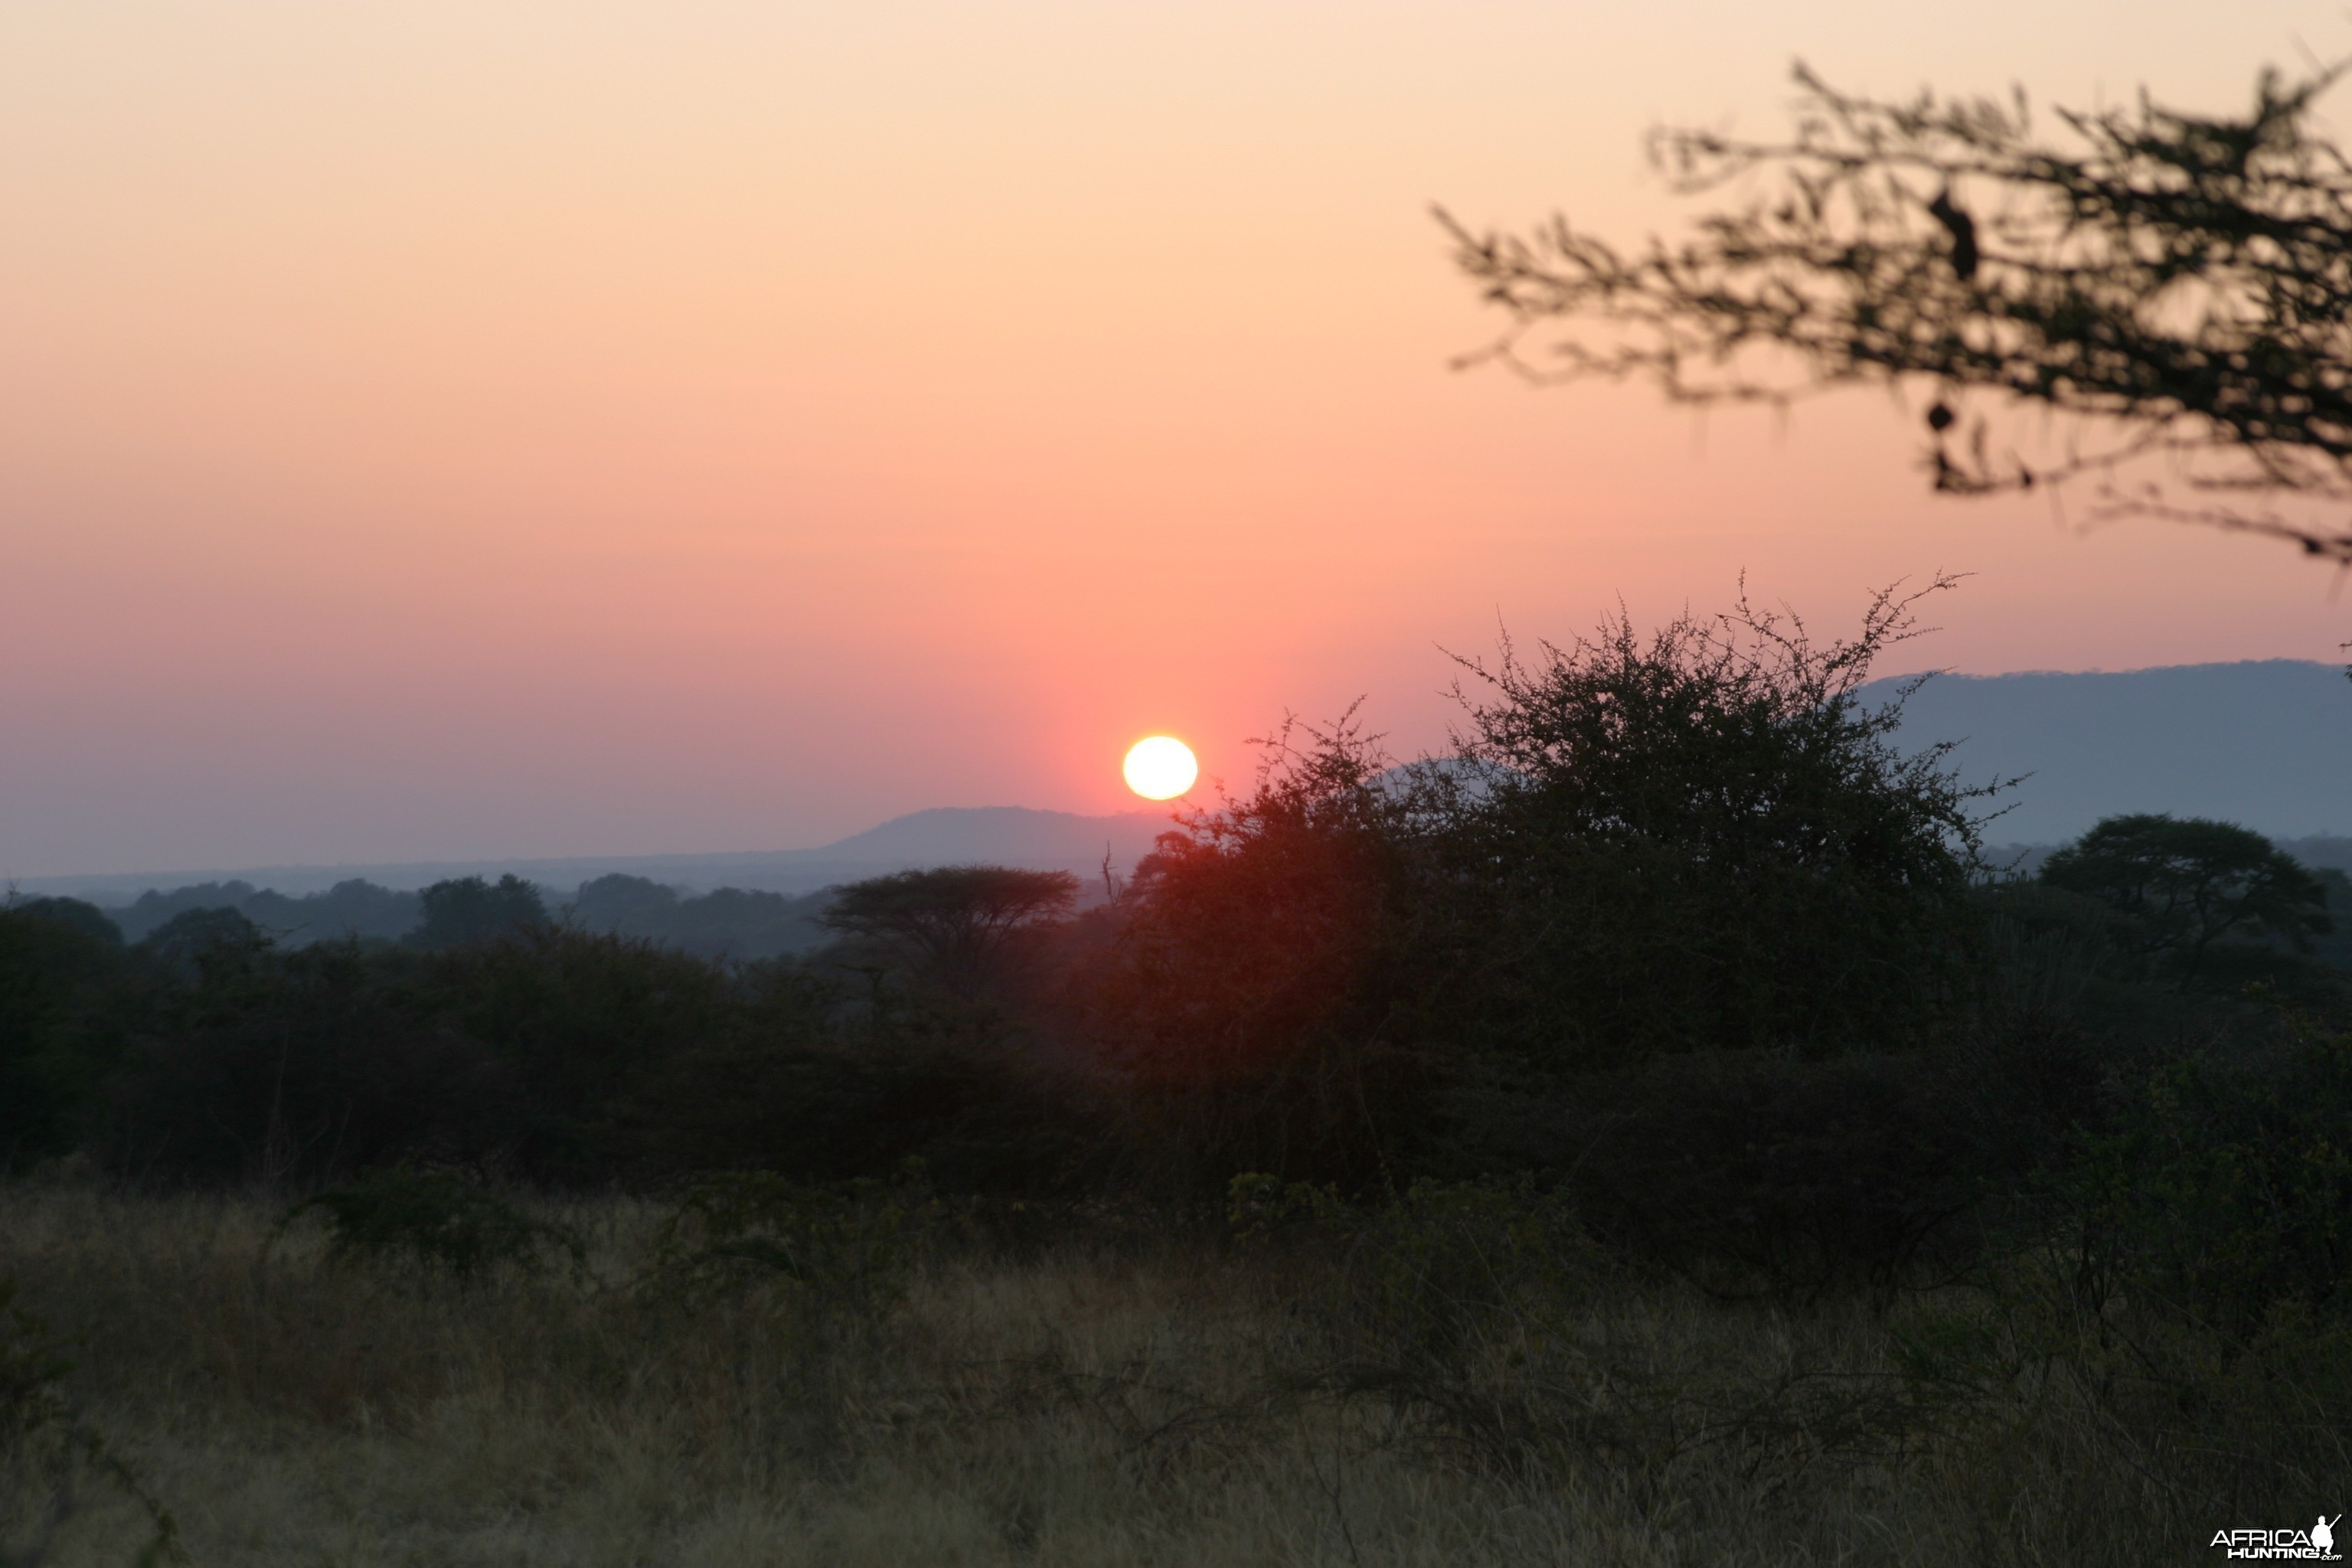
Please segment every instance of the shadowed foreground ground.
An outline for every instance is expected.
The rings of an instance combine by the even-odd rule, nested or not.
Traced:
[[[329,1268],[311,1232],[265,1247],[276,1210],[244,1199],[139,1199],[21,1185],[0,1190],[0,1275],[68,1342],[68,1395],[174,1515],[190,1561],[252,1564],[1325,1564],[2137,1563],[2203,1560],[2211,1528],[2270,1520],[2203,1516],[2236,1497],[2259,1513],[2277,1473],[2292,1491],[2347,1476],[2342,1434],[2286,1419],[2293,1383],[2209,1384],[2200,1457],[2172,1417],[2146,1413],[2095,1368],[1968,1345],[2020,1334],[2022,1309],[1948,1292],[1883,1314],[1858,1300],[1797,1310],[1712,1301],[1666,1282],[1637,1279],[1556,1237],[1480,1229],[1478,1213],[1337,1243],[1241,1241],[1098,1225],[1086,1245],[926,1240],[902,1281],[835,1311],[790,1281],[696,1295],[642,1287],[661,1214],[628,1200],[553,1208],[587,1239],[588,1271],[501,1272],[471,1286],[389,1265]],[[49,1562],[131,1563],[146,1535],[145,1515],[100,1481],[84,1479]],[[46,1503],[43,1479],[16,1471],[8,1544]],[[2268,1445],[2259,1477],[2223,1453]]]

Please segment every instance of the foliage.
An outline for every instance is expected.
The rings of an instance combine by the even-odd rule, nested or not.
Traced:
[[[110,1169],[131,1178],[169,1184],[299,1185],[348,1179],[354,1173],[415,1155],[488,1162],[510,1152],[529,1116],[521,1076],[450,1023],[447,1004],[424,984],[417,955],[393,950],[370,952],[346,943],[321,943],[289,952],[261,949],[236,965],[173,975],[145,1002],[90,1130],[89,1148]]]
[[[315,1194],[287,1209],[271,1234],[273,1241],[315,1215],[328,1227],[328,1261],[336,1267],[404,1267],[471,1284],[504,1268],[533,1273],[558,1257],[578,1270],[585,1266],[584,1243],[571,1228],[530,1218],[507,1199],[453,1171],[402,1168],[380,1173],[348,1186]]]
[[[539,889],[511,873],[501,876],[494,885],[479,876],[443,880],[425,888],[420,895],[421,920],[408,939],[415,945],[436,950],[470,945],[519,935],[547,923],[548,914]]]
[[[2233,825],[2200,818],[2177,820],[2166,815],[2134,815],[2105,818],[2080,840],[2054,853],[2040,870],[2041,881],[2098,900],[2127,921],[2126,942],[2136,952],[2168,963],[2185,978],[2199,976],[2217,942],[2269,938],[2307,953],[2314,937],[2331,931],[2326,884],[2261,835]]]
[[[817,920],[832,900],[824,892],[794,899],[775,893],[723,888],[695,897],[681,897],[677,890],[644,878],[614,874],[585,882],[562,911],[566,921],[585,930],[661,942],[709,959],[763,960],[818,947],[826,938]]]
[[[2244,114],[2206,118],[2154,104],[2057,114],[2069,136],[2052,142],[2035,132],[2024,100],[1876,101],[1839,92],[1800,65],[1802,104],[1788,139],[1756,142],[1709,131],[1661,131],[1651,153],[1681,194],[1706,195],[1762,181],[1753,195],[1703,216],[1691,238],[1626,253],[1559,218],[1531,235],[1474,234],[1446,217],[1463,269],[1513,321],[1489,353],[1542,379],[1646,378],[1678,403],[1781,402],[1811,390],[1867,384],[1932,388],[1930,465],[1938,489],[1963,494],[2025,488],[2161,454],[2195,499],[2178,505],[2158,488],[2102,487],[2105,509],[2148,511],[2290,540],[2315,555],[2352,562],[2352,530],[2300,520],[2274,503],[2295,496],[2334,506],[2352,500],[2352,163],[2313,123],[2315,100],[2339,74],[2333,68],[2291,83],[2265,71]],[[1960,414],[1970,401],[2072,417],[2081,436],[2051,459],[2032,461],[1994,443],[1988,419]]]
[[[1213,1079],[1245,1070],[1360,1025],[1349,1015],[1395,889],[1387,860],[1398,824],[1371,780],[1383,759],[1348,718],[1329,731],[1308,731],[1309,746],[1294,747],[1289,728],[1271,741],[1253,794],[1214,813],[1193,813],[1181,832],[1164,834],[1123,891],[1123,917],[1096,1004],[1105,1018],[1127,1025],[1118,1041],[1125,1061],[1153,1078]]]
[[[100,1094],[100,1081],[121,1052],[129,979],[119,937],[71,911],[58,919],[58,900],[0,905],[0,1170],[66,1152],[87,1130],[84,1121]]]
[[[1574,1078],[1534,1105],[1519,1158],[1545,1172],[1574,1203],[1589,1229],[1621,1254],[1666,1268],[1724,1297],[1811,1300],[1860,1289],[1885,1299],[1931,1265],[1951,1266],[1977,1243],[1981,1200],[2030,1181],[2039,1154],[2011,1133],[2021,1095],[1973,1089],[1948,1063],[1882,1054],[1810,1062],[1766,1056],[1705,1053],[1655,1059],[1622,1072]]]
[[[35,1568],[47,1561],[58,1531],[82,1506],[77,1488],[83,1477],[96,1479],[131,1500],[146,1515],[151,1532],[134,1561],[142,1565],[184,1561],[174,1518],[65,1396],[61,1384],[72,1368],[47,1321],[17,1305],[16,1282],[0,1279],[0,1568]],[[5,1501],[30,1492],[43,1496],[39,1517],[28,1520],[10,1516]]]
[[[519,1083],[522,1103],[507,1140],[511,1157],[535,1176],[563,1181],[591,1180],[612,1168],[622,1108],[638,1086],[677,1055],[725,1034],[734,1012],[731,976],[719,966],[641,941],[541,927],[504,940],[454,948],[436,954],[421,977],[425,1001],[445,1026],[460,1031],[497,1073]]]
[[[1342,1242],[1348,1272],[1348,1310],[1352,1330],[1396,1359],[1435,1363],[1460,1355],[1472,1336],[1499,1316],[1554,1307],[1573,1310],[1605,1264],[1564,1194],[1540,1191],[1530,1183],[1417,1181],[1392,1201],[1363,1207],[1346,1205],[1332,1186],[1283,1182],[1262,1172],[1235,1176],[1229,1186],[1228,1224],[1246,1241],[1319,1234]]]
[[[1412,792],[1386,787],[1378,741],[1362,734],[1349,715],[1328,731],[1290,726],[1269,741],[1254,791],[1163,836],[1122,893],[1109,944],[1080,980],[1087,1031],[1127,1079],[1136,1130],[1134,1153],[1156,1180],[1213,1194],[1238,1170],[1339,1181],[1350,1189],[1393,1184],[1429,1128],[1445,1067],[1403,1016],[1428,985],[1428,965],[1412,953],[1418,835]]]
[[[920,1162],[909,1162],[888,1182],[866,1178],[823,1185],[796,1183],[767,1172],[741,1173],[710,1178],[688,1191],[659,1231],[646,1280],[656,1294],[698,1310],[758,1290],[780,1296],[786,1317],[784,1398],[804,1451],[828,1462],[836,1457],[844,1414],[845,1366],[870,1361],[906,1303],[918,1258],[918,1243],[934,1208]]]
[[[2190,1321],[2245,1342],[2279,1309],[2291,1304],[2342,1318],[2352,1307],[2352,1033],[2306,1022],[2273,1054],[2236,1061],[2188,1058],[2168,1064],[2135,1089],[2115,1124],[2090,1142],[2082,1167],[2084,1268]]]
[[[142,951],[158,962],[195,979],[205,989],[218,989],[250,974],[273,943],[247,916],[230,908],[205,908],[183,910],[152,931],[139,944]]]
[[[175,916],[194,910],[225,909],[236,910],[286,947],[350,939],[396,941],[416,926],[421,904],[417,893],[388,889],[359,879],[347,879],[326,891],[293,896],[236,880],[189,885],[167,892],[150,889],[130,905],[112,911],[127,938],[141,941]]]
[[[975,997],[993,979],[1024,934],[1066,916],[1075,901],[1078,884],[1071,873],[975,865],[902,871],[841,888],[822,922],[830,929],[913,950],[930,975],[955,995]]]
[[[47,897],[23,900],[12,899],[0,902],[0,910],[20,916],[40,920],[68,928],[108,948],[119,948],[123,943],[123,931],[103,911],[84,900],[70,898]]]
[[[1395,766],[1352,721],[1276,736],[1254,791],[1162,837],[1118,902],[1110,946],[1085,977],[1086,1027],[1127,1076],[1147,1137],[1190,1154],[1203,1183],[1249,1170],[1401,1193],[1417,1174],[1489,1172],[1496,1099],[1472,1093],[1498,1074],[1538,1078],[1615,1069],[1665,1053],[1744,1049],[1816,1055],[1895,1048],[1934,1037],[1968,1002],[1979,965],[1976,791],[1950,777],[1944,746],[1896,749],[1902,697],[1868,708],[1857,697],[1874,658],[1912,633],[1916,595],[1877,597],[1855,639],[1816,645],[1795,620],[1738,608],[1709,623],[1685,616],[1644,640],[1622,617],[1592,639],[1468,668],[1456,757]]]
[[[1816,645],[1798,618],[1737,606],[1708,622],[1684,616],[1643,641],[1622,616],[1590,638],[1522,660],[1507,643],[1497,664],[1465,661],[1473,682],[1458,748],[1486,783],[1475,796],[1443,802],[1443,880],[1432,901],[1452,922],[1434,938],[1465,953],[1461,1004],[1483,1015],[1495,1044],[1531,1055],[1600,1062],[1662,1049],[1780,1047],[1817,1052],[1912,1038],[1952,1002],[1965,973],[1979,820],[1972,808],[1995,787],[1962,787],[1948,770],[1948,745],[1898,749],[1894,741],[1913,681],[1874,708],[1857,695],[1875,659],[1916,633],[1916,605],[1953,582],[1941,577],[1923,591],[1875,595],[1854,638]]]
[[[803,1302],[814,1318],[828,1325],[863,1330],[877,1326],[903,1300],[916,1259],[916,1244],[932,1203],[921,1163],[910,1161],[890,1181],[865,1178],[826,1184],[802,1184],[766,1171],[712,1176],[688,1190],[664,1225],[656,1247],[650,1279],[660,1288],[703,1297],[762,1285],[780,1285]]]

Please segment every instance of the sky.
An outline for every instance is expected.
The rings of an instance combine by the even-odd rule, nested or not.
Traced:
[[[382,860],[708,851],[816,845],[926,805],[1127,809],[1119,754],[1156,731],[1191,741],[1211,781],[1247,783],[1255,735],[1350,703],[1403,754],[1444,742],[1452,653],[1585,631],[1621,605],[1640,624],[1752,593],[1843,631],[1879,584],[1968,572],[1906,660],[1976,673],[2338,656],[2352,614],[2335,574],[2280,546],[2148,522],[2084,531],[2041,500],[1937,500],[1917,472],[1916,416],[1867,392],[1770,415],[1675,412],[1639,387],[1530,388],[1503,373],[1448,368],[1496,329],[1450,263],[1431,202],[1478,226],[1568,216],[1627,241],[1689,216],[1644,166],[1643,134],[1660,122],[1777,130],[1799,58],[1853,90],[2029,91],[2036,102],[2239,106],[2260,68],[2352,53],[2352,22],[2335,4],[1999,1],[1967,7],[1676,0],[1635,5],[1424,0],[788,4],[783,0],[354,5],[13,0],[0,10],[0,877]]]

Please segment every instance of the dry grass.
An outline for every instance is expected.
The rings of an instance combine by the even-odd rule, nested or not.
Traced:
[[[817,1341],[773,1291],[688,1304],[633,1289],[659,1216],[625,1199],[565,1211],[590,1241],[591,1278],[502,1276],[469,1288],[389,1270],[323,1268],[315,1240],[264,1247],[274,1211],[246,1199],[134,1198],[26,1186],[0,1189],[0,1272],[72,1340],[71,1396],[176,1513],[187,1557],[201,1564],[1326,1564],[2133,1563],[2203,1560],[2210,1529],[2268,1518],[2183,1519],[2179,1471],[2108,1405],[2074,1396],[2049,1372],[1958,1416],[1895,1373],[1902,1331],[1853,1304],[1789,1316],[1591,1270],[1540,1308],[1505,1302],[1439,1352],[1330,1255],[1236,1250],[1182,1237],[1006,1259],[969,1246],[925,1260],[904,1306],[874,1334]],[[55,1563],[130,1563],[144,1533],[137,1508],[92,1487],[58,1542]],[[2341,1433],[2297,1459],[2305,1468],[2342,1461]]]

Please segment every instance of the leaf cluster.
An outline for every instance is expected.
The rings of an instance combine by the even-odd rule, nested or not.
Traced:
[[[499,1194],[452,1171],[394,1168],[344,1187],[320,1192],[289,1207],[270,1234],[272,1243],[313,1215],[326,1225],[330,1265],[405,1267],[467,1283],[480,1281],[501,1268],[533,1273],[560,1258],[576,1271],[585,1268],[585,1243],[570,1227],[534,1219]]]
[[[911,948],[924,959],[932,975],[958,995],[974,996],[994,973],[1001,959],[1024,932],[1066,916],[1075,901],[1079,885],[1071,873],[980,865],[908,870],[862,881],[842,889],[821,922],[832,930]]]
[[[2326,882],[2259,834],[2227,823],[2203,819],[2177,820],[2164,814],[2138,814],[2105,818],[2080,840],[2054,853],[2039,872],[2048,885],[2099,900],[2126,922],[2121,938],[2140,954],[2164,959],[2188,978],[2196,976],[2218,942],[2272,940],[2308,953],[2314,938],[2332,931]]]

